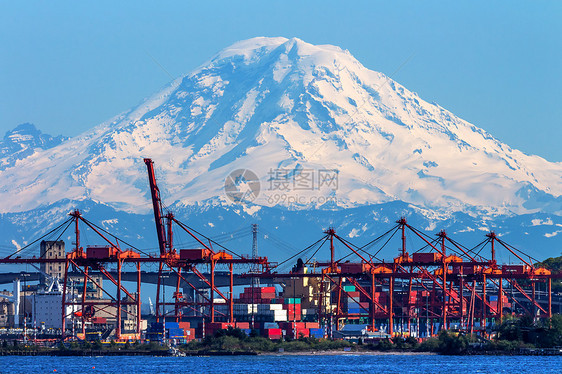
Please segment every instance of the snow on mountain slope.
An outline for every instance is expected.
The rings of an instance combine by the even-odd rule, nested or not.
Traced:
[[[30,156],[36,152],[57,146],[68,138],[60,135],[55,137],[41,133],[33,124],[27,123],[18,125],[13,131],[8,131],[0,142],[0,171],[9,167],[14,166],[16,162]]]
[[[315,46],[296,39],[274,38],[255,38],[234,44],[191,73],[180,78],[136,108],[56,147],[36,153],[1,171],[0,196],[6,203],[1,206],[1,213],[26,211],[65,199],[73,201],[90,200],[132,213],[145,213],[151,210],[142,156],[155,159],[161,187],[166,201],[177,201],[183,205],[233,205],[224,192],[225,178],[236,169],[251,169],[260,179],[261,191],[250,211],[256,211],[261,206],[280,206],[301,209],[325,206],[347,208],[401,200],[416,207],[446,214],[457,211],[502,214],[520,214],[540,211],[562,215],[562,163],[551,163],[537,156],[529,156],[498,141],[489,134],[437,105],[428,103],[382,74],[365,68],[348,52],[334,46]],[[292,182],[296,176],[317,175],[322,171],[337,170],[337,188],[326,186],[284,192],[272,187],[272,175],[280,170],[287,172],[287,182]]]

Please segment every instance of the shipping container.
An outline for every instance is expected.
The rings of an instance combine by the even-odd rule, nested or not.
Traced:
[[[87,247],[86,252],[87,258],[94,259],[108,259],[115,256],[117,254],[117,250],[115,247],[109,246],[93,246],[91,247]]]
[[[301,304],[301,299],[299,298],[285,298],[284,300],[284,304]]]
[[[366,263],[342,263],[341,265],[340,263],[341,272],[344,273],[349,273],[356,274],[369,272],[371,268],[371,265]]]
[[[279,338],[282,336],[282,330],[279,328],[267,328],[262,330],[262,335],[265,337],[278,339]]]
[[[309,329],[310,337],[318,338],[322,338],[325,336],[324,329],[322,328],[311,328]]]
[[[417,253],[413,253],[413,260],[414,262],[425,263],[431,263],[439,261],[442,257],[443,256],[439,253],[431,252],[426,253],[421,252]]]
[[[530,271],[530,267],[525,265],[503,265],[502,267],[502,271],[507,273],[516,274],[524,274],[529,272]]]
[[[209,256],[211,252],[207,249],[180,249],[180,259],[185,260],[200,260],[205,258]]]

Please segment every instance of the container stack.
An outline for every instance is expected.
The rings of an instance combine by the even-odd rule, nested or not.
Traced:
[[[152,341],[162,341],[164,338],[164,328],[163,323],[152,323],[148,328],[146,332],[146,339]]]
[[[285,298],[284,301],[283,305],[283,309],[287,310],[287,320],[290,321],[301,321],[302,316],[301,299],[299,298]]]
[[[288,321],[288,312],[284,309],[282,304],[258,304],[258,312],[256,318],[257,321],[267,322],[271,322]]]
[[[259,304],[270,304],[276,296],[276,292],[275,287],[246,287],[240,295],[238,303]]]
[[[235,328],[235,323],[223,322],[210,322],[205,324],[205,336],[210,336],[214,335],[215,332],[222,329],[228,329],[229,327],[234,328]]]
[[[168,339],[172,339],[176,340],[181,343],[184,343],[195,339],[196,335],[196,330],[192,328],[189,322],[166,322],[166,336]]]
[[[306,326],[305,322],[286,322],[279,324],[282,330],[284,330],[286,336],[292,339],[297,339],[303,337],[310,337],[310,330]]]
[[[367,302],[362,302],[356,303],[358,302],[353,301],[353,299],[348,299],[347,307],[348,309],[348,314],[368,315],[369,311],[369,303]]]
[[[308,308],[306,309],[302,308],[301,310],[302,316],[302,320],[306,322],[313,322],[317,320],[318,318],[318,309],[316,308]]]
[[[273,340],[282,339],[283,333],[282,335],[282,330],[277,323],[266,322],[261,325],[261,328],[262,336]]]
[[[310,337],[317,338],[317,339],[324,338],[325,336],[325,332],[323,328],[311,328],[309,329],[310,333]]]
[[[361,293],[356,290],[355,286],[351,285],[347,285],[343,286],[343,290],[346,296],[343,300],[344,302],[344,307],[346,308],[348,314],[357,315],[369,315],[369,303],[365,301],[361,301]]]
[[[175,339],[179,340],[185,338],[185,335],[184,330],[179,327],[179,323],[177,322],[167,322],[166,325],[166,334],[168,339]]]
[[[489,303],[492,309],[497,309],[498,305],[498,296],[496,295],[490,295],[488,296],[489,300]],[[502,295],[502,304],[504,308],[511,308],[511,304],[508,300],[507,296],[506,295]]]
[[[237,328],[241,330],[249,336],[251,330],[249,322],[238,322],[233,323],[227,322],[214,322],[205,324],[205,336],[212,336],[217,331],[222,329],[226,330],[230,328]],[[202,325],[200,325],[200,330],[202,330]],[[197,334],[202,336],[202,334]]]
[[[229,316],[229,306],[226,304],[216,304],[214,306],[215,321],[225,322],[228,320]]]

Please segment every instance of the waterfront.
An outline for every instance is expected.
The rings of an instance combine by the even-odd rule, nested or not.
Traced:
[[[348,354],[336,355],[272,355],[225,357],[53,357],[1,357],[0,361],[2,373],[18,374],[55,372],[59,374],[73,373],[102,373],[106,374],[139,373],[174,373],[187,372],[195,374],[200,373],[287,373],[291,372],[322,373],[371,373],[375,371],[387,373],[493,373],[559,373],[562,367],[562,357],[536,356],[446,356],[419,354],[383,354],[361,355]]]

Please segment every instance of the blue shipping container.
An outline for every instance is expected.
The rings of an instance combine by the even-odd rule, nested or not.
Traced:
[[[324,329],[320,328],[311,328],[310,331],[310,336],[312,337],[319,338],[323,338],[324,336]]]

